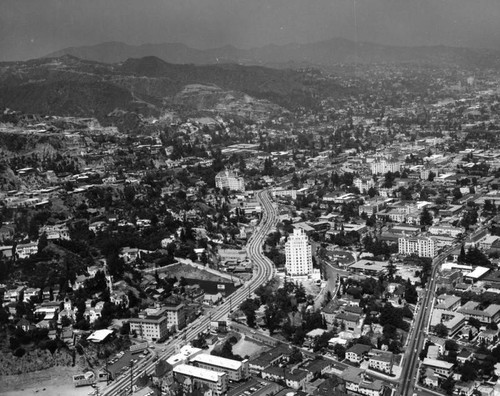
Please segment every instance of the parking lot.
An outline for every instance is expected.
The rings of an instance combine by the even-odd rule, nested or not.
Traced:
[[[131,362],[135,365],[150,352],[146,349],[143,351],[123,351],[118,354],[113,356],[108,359],[108,370],[111,374],[112,378],[114,379],[122,375],[129,370],[130,364]],[[143,353],[147,350],[146,354]]]

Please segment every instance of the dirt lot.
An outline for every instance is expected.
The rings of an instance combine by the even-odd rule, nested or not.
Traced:
[[[233,353],[239,355],[243,357],[248,355],[253,358],[259,355],[263,350],[268,349],[266,346],[262,345],[246,340],[244,334],[241,339],[233,347]]]
[[[76,396],[83,396],[92,391],[92,387],[88,386],[76,388],[72,382],[72,376],[81,373],[80,369],[76,367],[54,367],[49,369],[41,371],[25,374],[0,377],[0,395],[11,396],[39,395],[52,396],[65,396],[69,395]]]
[[[179,279],[182,277],[192,279],[196,279],[212,281],[218,282],[223,281],[227,282],[228,280],[224,278],[200,269],[194,267],[189,265],[180,264],[168,265],[168,269],[158,272],[163,272],[167,273],[171,277],[175,276]]]

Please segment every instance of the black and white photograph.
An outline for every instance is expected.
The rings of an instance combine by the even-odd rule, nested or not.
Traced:
[[[500,387],[500,0],[0,0],[0,396],[499,396]]]

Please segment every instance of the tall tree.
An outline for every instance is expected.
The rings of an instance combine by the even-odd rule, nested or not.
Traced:
[[[429,226],[433,224],[433,218],[427,207],[424,207],[424,208],[420,216],[420,225],[425,226]]]

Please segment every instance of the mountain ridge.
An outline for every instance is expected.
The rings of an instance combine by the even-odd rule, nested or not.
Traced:
[[[0,107],[30,113],[65,116],[95,117],[104,125],[120,125],[123,131],[123,124],[117,117],[124,119],[131,129],[137,128],[141,117],[156,116],[164,112],[177,109],[185,114],[192,114],[198,112],[234,115],[260,121],[274,114],[313,102],[326,95],[347,93],[347,89],[330,80],[312,78],[310,74],[293,70],[231,64],[187,65],[168,63],[156,57],[132,58],[120,63],[108,64],[83,59],[67,54],[57,58],[42,58],[21,62],[0,63]],[[188,94],[180,95],[186,86],[199,86],[198,91],[192,89]],[[211,85],[217,86],[217,92],[206,88]]]
[[[469,67],[500,67],[500,51],[488,49],[443,46],[445,45],[407,47],[386,45],[369,42],[362,42],[356,43],[344,38],[333,38],[306,44],[294,43],[281,45],[271,44],[261,47],[246,49],[240,49],[230,45],[209,49],[195,49],[181,43],[166,43],[131,45],[120,42],[108,42],[94,45],[78,47],[70,47],[51,53],[46,57],[56,57],[66,54],[70,54],[85,59],[108,63],[122,62],[129,58],[139,58],[147,56],[155,56],[169,63],[192,64],[198,64],[237,63],[246,65],[259,64],[264,65],[285,66],[290,63],[295,63],[327,67],[341,63],[427,63],[439,65],[457,65]]]

